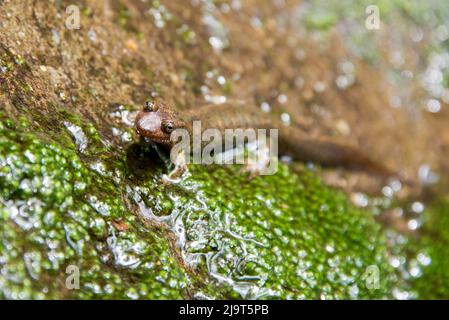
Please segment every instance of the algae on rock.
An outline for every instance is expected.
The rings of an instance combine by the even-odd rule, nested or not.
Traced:
[[[343,194],[322,185],[314,173],[304,170],[299,176],[283,164],[277,174],[249,180],[246,175],[240,173],[238,166],[216,167],[193,166],[189,177],[178,186],[166,187],[159,182],[161,170],[156,170],[152,179],[133,179],[132,169],[118,159],[114,170],[98,165],[98,160],[77,155],[75,143],[62,146],[57,142],[39,139],[40,133],[27,132],[26,121],[16,123],[3,116],[1,122],[0,149],[1,243],[0,250],[2,275],[1,294],[4,298],[160,298],[202,297],[227,298],[375,298],[388,297],[394,276],[386,260],[387,253],[379,228],[370,215],[351,206]],[[80,290],[69,290],[66,286],[68,265],[78,266],[80,273]],[[365,277],[368,266],[375,266],[379,271],[379,287],[370,288]],[[142,152],[136,155],[140,161],[149,161],[149,155]],[[95,135],[87,134],[87,153]]]

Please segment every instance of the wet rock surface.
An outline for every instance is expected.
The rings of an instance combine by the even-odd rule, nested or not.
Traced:
[[[260,2],[252,1],[128,1],[76,1],[80,12],[80,29],[66,28],[68,1],[0,1],[0,250],[0,296],[4,298],[294,298],[384,298],[447,297],[448,287],[444,230],[447,208],[444,191],[447,179],[447,84],[447,38],[444,34],[444,10],[435,5],[380,4],[386,14],[385,27],[376,33],[366,31],[358,15],[365,10],[361,3],[341,8],[354,23],[351,35],[337,9],[317,1],[312,6],[296,1]],[[312,137],[326,135],[354,144],[415,182],[418,187],[411,191],[396,183],[383,187],[369,177],[333,169],[325,171],[301,164],[281,165],[278,174],[250,179],[237,167],[191,166],[189,175],[177,186],[162,185],[160,176],[168,170],[153,149],[140,145],[132,127],[133,112],[150,96],[158,96],[180,110],[205,104],[238,101],[259,105],[264,111],[303,128]],[[401,29],[388,33],[388,14],[394,19],[401,8],[413,18],[400,20],[413,26],[411,36]],[[71,290],[67,284],[70,266],[77,266],[80,275],[79,290]],[[436,15],[419,21],[422,10]],[[429,53],[422,49],[428,46],[436,49]],[[345,189],[344,193],[325,184]],[[398,36],[403,46],[396,46]]]

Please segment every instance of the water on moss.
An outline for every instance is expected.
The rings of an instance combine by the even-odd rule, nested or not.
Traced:
[[[299,174],[293,172],[285,165],[281,165],[278,174],[250,179],[236,166],[216,167],[192,166],[190,174],[180,185],[166,186],[159,181],[165,166],[153,161],[154,154],[137,145],[131,145],[127,151],[115,154],[99,140],[94,129],[72,124],[67,127],[67,137],[77,133],[82,139],[73,138],[74,143],[62,146],[39,133],[27,133],[27,124],[2,117],[0,129],[0,163],[1,234],[0,257],[2,298],[206,298],[376,298],[389,297],[395,276],[387,262],[387,251],[379,228],[370,215],[351,206],[343,194],[323,186],[312,172],[305,170]],[[66,286],[69,265],[78,266],[80,273],[80,290],[69,290]],[[379,288],[367,285],[366,272],[373,266],[379,271]]]
[[[1,226],[0,263],[1,267],[0,294],[3,298],[23,299],[34,298],[181,298],[188,279],[171,255],[167,243],[159,232],[146,230],[125,208],[121,199],[121,195],[112,178],[102,176],[81,162],[75,151],[75,146],[63,147],[50,141],[39,140],[34,133],[28,133],[25,124],[19,125],[3,117],[0,126],[0,213]],[[80,289],[71,291],[66,288],[66,280],[70,273],[65,273],[69,265],[78,266],[80,273]],[[127,232],[118,230],[115,226],[119,222],[129,228]]]

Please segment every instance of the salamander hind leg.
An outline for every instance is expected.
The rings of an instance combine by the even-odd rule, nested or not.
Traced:
[[[248,144],[247,148],[247,152],[248,156],[244,166],[241,170],[241,172],[249,173],[249,179],[252,179],[260,175],[264,175],[273,174],[276,172],[278,160],[277,157],[279,155],[272,155],[270,151],[270,147],[265,144],[256,141]]]

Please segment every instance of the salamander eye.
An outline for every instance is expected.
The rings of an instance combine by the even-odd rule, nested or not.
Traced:
[[[144,110],[147,112],[153,112],[158,110],[158,106],[153,101],[149,100],[144,103]]]
[[[164,120],[161,125],[162,129],[165,133],[169,134],[174,130],[174,126],[173,122],[169,120]]]

